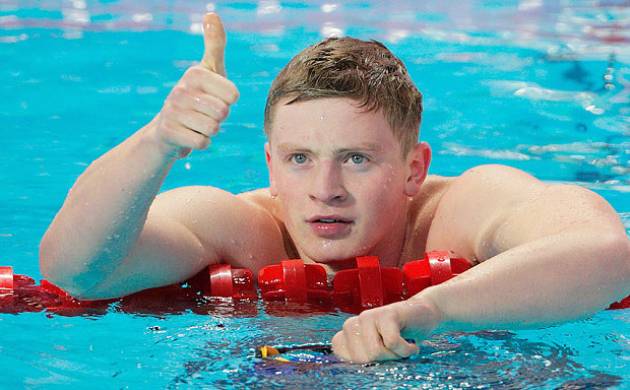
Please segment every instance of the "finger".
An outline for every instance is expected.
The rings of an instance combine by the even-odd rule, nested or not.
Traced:
[[[335,356],[344,361],[350,361],[350,355],[347,346],[343,331],[339,331],[334,336],[331,341],[332,349]]]
[[[209,72],[204,69],[195,69],[194,67],[189,70],[193,72],[197,70],[204,70],[201,72],[197,72],[196,77],[192,77],[186,81],[187,84],[197,88],[208,94],[215,96],[228,104],[233,104],[238,100],[239,92],[235,85],[227,79],[215,73]]]
[[[227,116],[229,112],[229,106],[221,100],[211,95],[205,94],[199,94],[199,95],[191,97],[190,108],[211,118],[218,122],[223,121]]]
[[[175,88],[171,94],[170,104],[169,109],[184,111],[183,115],[190,111],[198,112],[208,116],[218,122],[223,121],[227,116],[229,112],[229,105],[217,97],[216,96],[193,90],[192,93],[189,89],[183,88]]]
[[[226,36],[224,28],[220,18],[216,13],[208,13],[204,15],[203,22],[204,46],[204,54],[202,60],[202,65],[208,69],[225,77],[224,55],[226,40]]]
[[[361,331],[363,336],[360,344],[354,347],[362,349],[365,357],[366,358],[364,362],[379,360],[388,360],[401,358],[388,349],[387,349],[383,342],[382,338],[376,326],[374,318],[367,318],[362,322]]]
[[[206,149],[210,142],[210,138],[205,135],[193,130],[178,122],[174,121],[167,121],[163,125],[168,136],[169,142],[180,147],[194,149]]]
[[[185,127],[207,137],[214,135],[218,130],[219,126],[219,122],[211,118],[204,114],[198,112],[187,110],[189,111],[178,111],[175,115],[175,120],[180,122]]]
[[[354,363],[364,363],[376,360],[385,360],[399,358],[385,349],[374,325],[374,320],[363,313],[361,316],[353,317],[349,319],[344,323],[343,330],[343,334],[350,361]]]
[[[378,325],[380,336],[382,339],[383,344],[386,349],[397,355],[404,358],[408,357],[419,352],[419,348],[416,344],[406,341],[401,335],[399,325],[394,321],[386,319],[379,322]]]

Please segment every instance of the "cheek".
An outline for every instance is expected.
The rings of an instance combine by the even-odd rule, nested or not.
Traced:
[[[392,175],[378,180],[374,180],[366,181],[366,183],[373,183],[368,186],[363,187],[363,204],[366,212],[373,216],[374,219],[387,220],[391,219],[405,203],[406,199],[404,195],[404,182],[398,178],[392,178]]]

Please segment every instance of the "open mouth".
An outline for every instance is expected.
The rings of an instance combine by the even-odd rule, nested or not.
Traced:
[[[354,221],[350,219],[338,216],[316,216],[307,221],[314,233],[318,236],[326,238],[339,238],[345,236],[350,233],[351,226],[353,225]]]
[[[342,219],[330,218],[319,218],[311,221],[311,222],[322,223],[330,224],[337,223],[351,223],[351,221]]]

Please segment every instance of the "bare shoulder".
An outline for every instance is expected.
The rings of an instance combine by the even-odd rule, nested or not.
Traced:
[[[276,219],[280,220],[279,209],[276,200],[272,197],[268,188],[262,188],[238,194],[237,197],[252,204],[265,210],[271,214]]]
[[[618,216],[607,202],[594,192],[576,185],[546,183],[521,170],[501,165],[483,165],[468,170],[458,177],[450,181],[437,207],[429,235],[428,245],[429,249],[448,248],[461,255],[478,261],[482,261],[514,246],[545,236],[556,234],[564,229],[581,224],[586,227],[593,224],[619,231],[621,226]]]
[[[264,189],[236,195],[217,188],[206,186],[190,186],[171,190],[159,195],[149,213],[167,216],[185,226],[197,236],[204,246],[216,252],[221,261],[238,266],[245,266],[254,270],[271,263],[284,256],[283,234],[281,228],[265,200]]]

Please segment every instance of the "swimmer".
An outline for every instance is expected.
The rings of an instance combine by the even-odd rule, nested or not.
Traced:
[[[431,250],[450,250],[453,256],[470,259],[474,266],[465,273],[442,284],[425,289],[408,300],[372,309],[348,319],[332,340],[333,352],[342,359],[358,363],[407,357],[419,351],[417,345],[404,340],[410,335],[418,342],[439,329],[521,328],[551,325],[588,316],[630,293],[630,243],[617,213],[603,198],[579,186],[544,183],[524,172],[500,165],[477,166],[454,178],[428,175],[432,149],[418,138],[422,107],[421,96],[401,61],[380,43],[349,38],[327,39],[302,51],[283,69],[272,84],[265,110],[264,127],[268,140],[264,150],[269,173],[269,187],[235,195],[207,186],[191,186],[158,193],[164,179],[176,162],[193,151],[206,149],[239,96],[237,86],[226,76],[224,64],[226,34],[216,13],[204,16],[205,51],[201,63],[188,69],[172,90],[154,119],[94,162],[81,174],[41,241],[40,268],[45,277],[80,299],[106,299],[187,280],[211,264],[222,262],[257,271],[288,257],[324,265],[330,273],[354,266],[355,255],[378,255],[382,266],[399,267]]]

